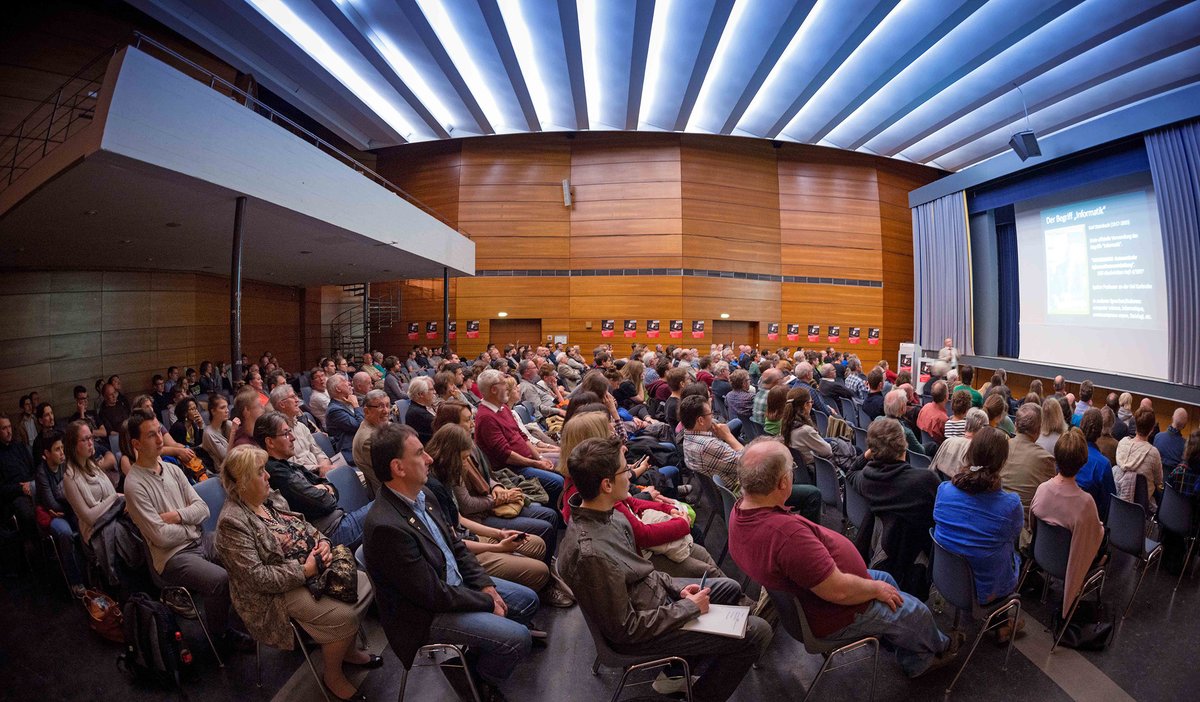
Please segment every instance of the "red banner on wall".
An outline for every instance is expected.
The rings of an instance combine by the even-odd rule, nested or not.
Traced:
[[[691,336],[694,338],[704,338],[704,328],[705,324],[703,320],[697,320],[692,322],[692,329]]]
[[[820,329],[820,325],[808,325],[808,333],[807,338],[809,342],[815,342],[819,341]]]
[[[613,336],[615,327],[615,320],[601,320],[601,336],[607,338]]]
[[[795,341],[799,340],[800,332],[800,326],[797,324],[788,324],[786,328],[786,336],[789,341]]]
[[[879,328],[869,328],[868,333],[868,344],[873,345],[879,344],[880,334]]]
[[[647,320],[646,331],[647,337],[652,338],[658,338],[660,334],[660,320]]]
[[[419,337],[419,323],[415,322],[408,323],[407,338],[410,340],[417,340]]]
[[[466,334],[467,338],[473,339],[479,337],[480,322],[477,320],[469,320],[467,323]]]
[[[437,332],[437,322],[431,322],[426,322],[426,333],[425,335],[427,339],[436,339],[438,335]]]
[[[856,344],[860,343],[860,327],[849,327],[848,340],[850,344]]]
[[[457,324],[456,320],[451,320],[448,324],[448,338],[453,340],[457,338]]]
[[[827,338],[829,343],[835,343],[839,341],[840,335],[840,326],[828,325],[828,334]]]
[[[669,325],[669,334],[671,338],[682,338],[683,332],[683,320],[670,320]]]
[[[774,341],[778,339],[779,335],[779,323],[768,323],[767,328],[767,335],[768,339]]]
[[[637,332],[637,320],[626,319],[624,322],[623,333],[625,337],[630,338],[635,337]]]

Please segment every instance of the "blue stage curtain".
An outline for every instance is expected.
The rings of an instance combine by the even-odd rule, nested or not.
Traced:
[[[998,310],[999,314],[997,355],[1012,358],[1019,358],[1020,338],[1019,332],[1020,312],[1019,266],[1014,206],[1009,205],[995,211],[995,227],[997,242],[998,264]]]
[[[915,298],[914,339],[924,349],[939,350],[945,337],[952,337],[961,353],[973,355],[973,307],[970,250],[965,192],[959,191],[913,208],[914,266],[914,294]]]
[[[1200,121],[1194,120],[1145,134],[1145,143],[1154,184],[1163,242],[1167,290],[1170,339],[1168,379],[1173,382],[1200,387]]]

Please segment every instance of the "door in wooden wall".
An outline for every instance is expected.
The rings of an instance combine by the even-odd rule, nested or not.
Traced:
[[[523,344],[536,345],[543,342],[540,319],[492,319],[490,323],[490,343],[494,343],[502,349],[507,344],[519,345]]]
[[[712,343],[723,344],[727,346],[734,345],[748,344],[754,346],[758,346],[758,322],[731,320],[713,320]]]

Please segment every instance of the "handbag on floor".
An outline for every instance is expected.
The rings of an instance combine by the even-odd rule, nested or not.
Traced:
[[[1085,601],[1078,604],[1076,611],[1061,639],[1059,645],[1078,650],[1097,651],[1104,650],[1114,638],[1115,629],[1111,616],[1106,616],[1103,603],[1091,601]],[[1053,620],[1056,632],[1062,627],[1061,612],[1057,611]]]

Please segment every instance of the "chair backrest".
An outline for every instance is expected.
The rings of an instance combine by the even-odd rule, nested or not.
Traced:
[[[322,432],[312,433],[314,441],[329,458],[333,458],[336,452],[328,435]]]
[[[827,644],[816,637],[811,631],[801,605],[796,597],[789,592],[774,590],[768,590],[768,594],[777,611],[781,623],[786,631],[796,640],[801,642],[808,653],[818,655],[836,650],[841,644]]]
[[[1033,547],[1034,559],[1039,566],[1051,575],[1060,579],[1065,579],[1069,555],[1072,534],[1069,530],[1063,527],[1050,524],[1037,517],[1035,524]]]
[[[304,404],[308,404],[311,398],[313,391],[311,386],[306,385],[302,385],[301,390],[302,401]]]
[[[516,404],[514,409],[523,424],[528,424],[532,421],[532,417],[524,404]]]
[[[356,549],[354,555],[359,569],[365,571],[366,567],[364,545],[360,544]]]
[[[864,526],[871,513],[870,506],[865,497],[847,480],[844,485],[847,517],[851,524],[860,529]]]
[[[793,481],[799,484],[804,484],[815,485],[815,479],[811,470],[798,449],[789,446],[789,451],[792,457],[793,463]]]
[[[1109,508],[1108,521],[1110,544],[1114,547],[1126,553],[1140,557],[1145,546],[1145,510],[1139,505],[1120,498],[1114,495],[1110,501]]]
[[[1193,531],[1193,503],[1184,497],[1173,487],[1169,485],[1165,488],[1158,512],[1158,520],[1161,526],[1168,531],[1182,535],[1190,535]]]
[[[713,476],[713,483],[720,497],[726,518],[726,524],[727,526],[737,499],[736,497],[724,483],[720,476]]]
[[[924,454],[913,451],[907,453],[908,464],[915,468],[928,469],[931,461],[930,457]]]
[[[862,408],[862,402],[856,399],[851,401],[853,412],[851,416],[853,426],[862,426],[865,424],[866,416]]]
[[[406,418],[407,412],[411,403],[411,399],[403,399],[395,401],[395,404],[397,416],[399,423],[404,424],[406,423]]]
[[[713,409],[715,414],[721,419],[726,421],[733,418],[728,416],[728,411],[723,397],[715,396],[714,394],[713,403]]]
[[[1149,502],[1147,480],[1145,476],[1141,474],[1136,474],[1135,480],[1134,502],[1145,509],[1149,507]]]
[[[194,485],[194,489],[200,498],[205,502],[209,509],[209,515],[201,525],[204,532],[211,532],[215,531],[221,510],[225,502],[226,494],[219,478],[210,478]]]
[[[353,512],[370,502],[369,495],[363,485],[356,469],[348,466],[340,466],[328,472],[326,477],[338,491],[338,505],[347,512]]]
[[[821,495],[823,504],[840,508],[841,502],[836,469],[831,461],[822,457],[814,455],[816,478],[816,483]]]
[[[867,431],[857,425],[853,427],[854,431],[855,445],[861,453],[867,451]]]
[[[526,400],[518,404],[524,407],[529,417],[531,422],[538,416],[538,411],[534,402]]]
[[[713,477],[693,470],[694,477],[700,486],[702,498],[709,501],[711,508],[715,510],[722,520],[725,520],[727,513],[722,509],[723,505],[723,501],[716,488]]]
[[[748,443],[754,439],[765,434],[764,426],[749,419],[743,423],[742,430],[742,443]]]
[[[977,597],[974,578],[969,562],[962,556],[948,550],[933,538],[934,529],[929,529],[934,548],[931,574],[933,583],[946,600],[959,610],[972,611],[977,602]]]
[[[821,436],[827,436],[828,422],[829,418],[827,414],[818,410],[813,410],[812,415],[815,421],[818,431]]]

